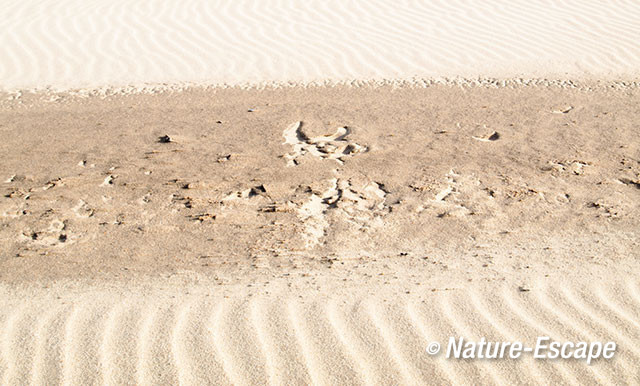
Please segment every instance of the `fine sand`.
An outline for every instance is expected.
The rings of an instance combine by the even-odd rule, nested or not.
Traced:
[[[274,82],[350,82],[354,80],[452,76],[475,77],[589,77],[594,79],[640,77],[640,3],[636,0],[482,0],[389,1],[385,0],[252,0],[216,1],[198,0],[182,1],[160,0],[22,0],[4,1],[0,8],[0,89],[109,87],[145,83],[162,84],[188,82],[216,84],[236,84]]]
[[[640,270],[639,266],[640,192],[640,90],[634,82],[605,83],[507,80],[486,83],[462,82],[417,86],[301,87],[256,90],[193,88],[181,92],[83,97],[67,93],[3,94],[0,106],[0,355],[1,384],[341,384],[545,384],[640,383]],[[614,341],[619,345],[614,358],[587,364],[579,360],[533,360],[531,355],[515,360],[459,360],[427,355],[426,348],[434,340],[445,346],[449,336],[533,344],[543,334],[560,341]]]

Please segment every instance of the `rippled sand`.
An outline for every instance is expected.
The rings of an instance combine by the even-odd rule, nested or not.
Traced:
[[[640,4],[636,1],[548,1],[544,0],[490,1],[386,1],[382,0],[332,1],[316,0],[301,2],[291,0],[241,1],[176,1],[27,0],[0,5],[0,47],[0,89],[45,88],[91,88],[146,83],[259,84],[265,82],[312,82],[454,76],[533,77],[560,77],[623,78],[640,76],[640,32],[637,21],[640,17]]]

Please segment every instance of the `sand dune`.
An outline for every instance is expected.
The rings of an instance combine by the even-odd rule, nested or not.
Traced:
[[[637,27],[640,7],[636,1],[483,1],[480,7],[476,1],[350,1],[306,1],[303,6],[294,1],[147,1],[8,1],[0,7],[0,88],[11,90],[22,88],[82,88],[147,83],[172,83],[189,82],[217,84],[237,84],[271,82],[312,82],[454,76],[541,77],[637,77],[640,66],[640,31]]]
[[[640,327],[635,317],[640,310],[636,279],[621,274],[615,282],[600,283],[587,280],[566,285],[549,285],[541,281],[532,292],[523,293],[508,285],[488,286],[481,284],[434,292],[427,288],[406,294],[380,287],[377,296],[367,296],[355,288],[349,296],[334,296],[322,291],[289,292],[278,280],[252,291],[253,296],[221,294],[227,291],[216,285],[184,285],[158,280],[140,286],[107,288],[96,286],[58,285],[45,289],[1,290],[0,335],[0,374],[3,384],[177,384],[326,384],[431,384],[477,382],[488,384],[536,383],[543,379],[556,383],[636,383],[640,378],[636,365],[640,359]],[[581,361],[534,360],[528,356],[518,360],[482,361],[447,360],[443,354],[429,356],[425,349],[432,340],[445,345],[449,335],[462,336],[468,339],[519,340],[532,344],[539,335],[547,335],[557,340],[612,339],[620,343],[614,360],[600,360],[588,365]]]

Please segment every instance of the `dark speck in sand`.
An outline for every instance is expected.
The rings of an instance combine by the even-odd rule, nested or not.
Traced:
[[[158,140],[159,143],[167,143],[172,142],[171,138],[167,135],[166,135],[159,137]]]

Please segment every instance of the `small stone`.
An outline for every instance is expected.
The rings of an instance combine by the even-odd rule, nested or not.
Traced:
[[[552,111],[552,113],[557,114],[566,114],[575,108],[572,106],[567,106],[559,109],[557,109]]]
[[[491,141],[495,141],[499,139],[500,138],[500,134],[499,133],[494,131],[491,136],[488,137],[488,140]]]
[[[231,154],[227,154],[229,155],[223,155],[218,157],[216,160],[219,163],[223,163],[229,161],[231,157]]]
[[[113,185],[113,181],[115,177],[112,175],[108,175],[104,180],[101,186],[106,186]]]
[[[528,286],[526,285],[522,285],[518,287],[518,290],[521,292],[528,292],[532,289]]]

